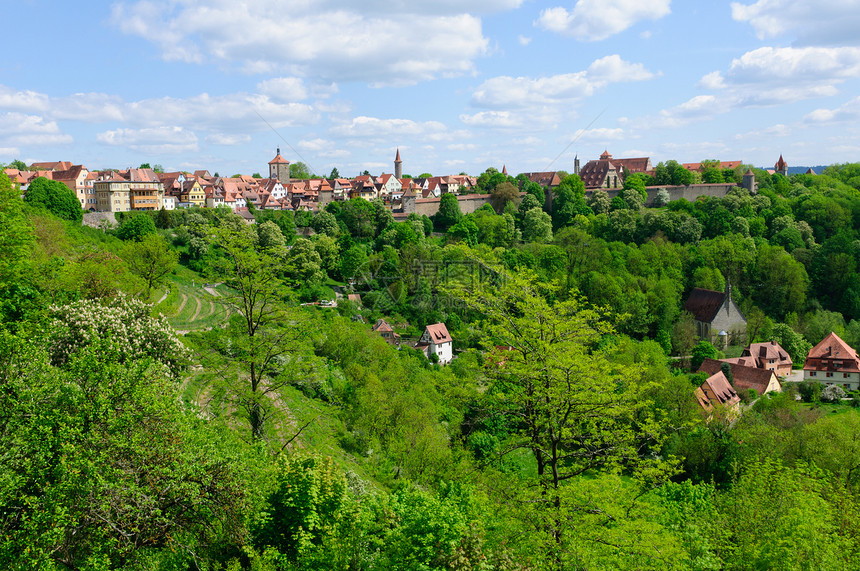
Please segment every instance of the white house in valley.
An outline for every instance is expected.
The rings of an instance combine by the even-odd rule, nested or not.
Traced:
[[[453,341],[444,323],[438,323],[431,325],[427,325],[415,348],[423,351],[429,359],[433,354],[437,355],[440,364],[448,364],[453,358]]]

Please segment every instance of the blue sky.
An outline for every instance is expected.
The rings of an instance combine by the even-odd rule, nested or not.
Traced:
[[[321,175],[337,167],[342,175],[392,172],[395,149],[400,147],[405,173],[478,174],[491,166],[512,172],[572,169],[574,154],[587,161],[607,149],[616,157],[650,156],[653,161],[737,160],[771,167],[782,153],[790,166],[860,161],[860,0],[702,2],[658,0],[145,0],[71,2],[19,0],[4,7],[5,56],[0,63],[0,162],[69,160],[94,169],[159,163],[169,170],[207,169],[222,174],[264,172],[278,145],[289,161],[303,160]]]

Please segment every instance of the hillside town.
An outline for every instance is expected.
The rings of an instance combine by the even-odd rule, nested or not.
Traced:
[[[330,202],[361,198],[368,200],[380,199],[394,212],[432,215],[437,211],[441,194],[457,194],[463,212],[470,213],[489,201],[487,196],[475,193],[479,177],[462,174],[419,178],[403,174],[403,161],[397,148],[392,173],[365,174],[350,178],[291,178],[290,162],[284,158],[279,147],[267,166],[267,177],[244,175],[226,177],[203,170],[192,172],[162,172],[148,167],[98,171],[70,161],[36,162],[23,169],[8,167],[4,173],[25,193],[33,180],[42,177],[63,183],[75,193],[84,212],[119,212],[165,210],[193,207],[210,208],[225,206],[239,213],[252,208],[260,210],[320,211]],[[668,201],[680,198],[694,199],[701,195],[722,196],[737,184],[754,193],[755,180],[751,170],[740,173],[742,161],[720,161],[711,163],[682,163],[683,168],[692,175],[686,184],[649,187],[649,202],[653,202],[661,188],[668,192]],[[580,158],[575,157],[572,172],[582,178],[587,193],[604,188],[612,199],[624,185],[625,178],[631,174],[655,175],[655,167],[649,157],[615,158],[607,150],[597,159],[590,160],[580,167]],[[552,200],[552,190],[560,184],[565,171],[523,172],[518,177],[538,184],[546,190],[547,202]],[[702,173],[709,169],[738,172],[737,182],[702,182]],[[789,167],[781,155],[769,173],[787,174]],[[500,172],[507,177],[507,168],[503,165]]]

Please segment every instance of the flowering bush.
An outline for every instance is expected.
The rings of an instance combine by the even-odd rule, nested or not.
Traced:
[[[820,399],[824,402],[836,403],[841,401],[841,399],[847,396],[846,392],[840,387],[836,385],[829,385],[823,389]]]
[[[121,295],[107,300],[83,300],[61,306],[50,306],[51,327],[49,348],[52,363],[58,366],[65,365],[74,354],[97,339],[109,339],[120,348],[123,361],[131,361],[146,357],[150,357],[166,366],[173,376],[178,376],[188,360],[189,353],[164,317],[153,318],[150,314],[151,306],[131,297]]]

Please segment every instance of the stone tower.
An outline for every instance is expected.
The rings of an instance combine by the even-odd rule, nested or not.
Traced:
[[[394,175],[396,179],[400,180],[402,177],[402,161],[400,157],[399,149],[398,147],[396,154],[394,165]]]
[[[289,162],[282,157],[280,153],[280,149],[278,146],[275,158],[269,162],[269,178],[276,179],[285,185],[290,183]]]
[[[574,160],[574,174],[579,175],[580,171],[580,161],[578,158],[578,154],[576,154]]]
[[[788,166],[781,154],[774,168],[775,172],[780,174],[784,176],[788,176]]]
[[[748,169],[748,171],[743,175],[742,186],[748,190],[750,194],[755,194],[757,190],[755,180],[755,176],[752,169]]]

